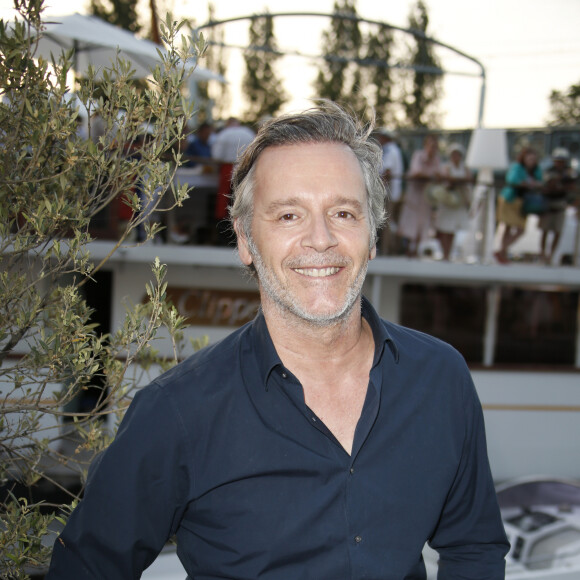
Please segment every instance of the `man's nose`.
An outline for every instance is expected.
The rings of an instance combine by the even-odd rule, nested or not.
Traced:
[[[312,248],[319,252],[323,252],[337,245],[337,239],[332,229],[332,225],[329,218],[326,216],[320,215],[322,216],[312,216],[308,222],[307,227],[303,240],[303,246]]]

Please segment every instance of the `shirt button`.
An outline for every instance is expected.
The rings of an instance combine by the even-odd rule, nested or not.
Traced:
[[[286,379],[288,376],[286,372],[282,372],[282,375],[281,373],[282,378]]]
[[[356,535],[354,539],[357,544],[361,542],[362,542],[362,537],[360,535]]]
[[[354,467],[351,467],[350,469],[350,473],[351,475],[354,474],[355,470]]]

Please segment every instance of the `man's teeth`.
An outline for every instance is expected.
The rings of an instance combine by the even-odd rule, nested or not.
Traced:
[[[324,277],[329,276],[335,274],[339,271],[339,267],[330,267],[326,268],[296,268],[295,271],[301,274],[312,277]]]

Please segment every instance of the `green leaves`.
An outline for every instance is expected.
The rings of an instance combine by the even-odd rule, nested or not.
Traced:
[[[550,125],[555,126],[572,126],[580,124],[580,83],[570,85],[565,91],[553,90],[550,94],[549,98],[550,110]]]
[[[32,572],[34,568],[41,569],[42,564],[50,554],[50,548],[43,541],[49,534],[49,528],[54,517],[40,514],[39,505],[30,505],[25,498],[18,498],[10,493],[11,500],[6,510],[0,517],[0,546],[5,546],[3,551],[2,570],[3,577],[12,578],[24,578],[27,571]]]
[[[137,226],[143,225],[149,240],[159,232],[160,224],[147,224],[142,207],[167,211],[187,198],[187,187],[174,188],[172,182],[180,156],[173,149],[182,139],[194,106],[183,97],[183,84],[191,70],[189,63],[203,46],[179,35],[182,25],[168,15],[161,27],[166,51],[149,81],[135,81],[131,64],[120,59],[101,72],[92,68],[69,89],[72,52],[50,62],[34,57],[37,30],[41,30],[42,0],[15,0],[23,18],[10,26],[0,20],[0,297],[0,479],[2,484],[32,486],[39,484],[65,487],[53,478],[52,465],[65,466],[82,481],[91,457],[109,444],[112,434],[101,420],[111,414],[117,424],[148,367],[168,368],[182,356],[183,349],[195,346],[183,342],[184,320],[166,300],[166,266],[156,260],[147,289],[148,303],[127,305],[124,323],[109,334],[95,324],[85,298],[85,288],[107,263],[108,257],[95,264],[89,255],[90,229],[96,215],[124,202],[134,211],[115,241],[115,250],[123,246]],[[29,502],[11,493],[0,499],[0,575],[19,579],[48,563],[50,538],[49,527],[62,507]],[[162,327],[174,346],[171,357],[161,358],[152,345]],[[88,393],[97,394],[90,408],[80,407],[79,400]],[[62,452],[63,443],[72,444],[73,453]],[[137,180],[143,184],[141,197],[134,190]],[[80,123],[88,127],[88,137],[79,132]],[[63,431],[71,441],[63,441]]]

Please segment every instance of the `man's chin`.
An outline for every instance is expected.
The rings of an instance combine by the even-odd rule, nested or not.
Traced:
[[[327,305],[314,306],[308,307],[295,305],[290,311],[295,316],[305,322],[317,327],[329,327],[338,324],[349,318],[357,301],[345,303],[337,307],[335,304],[331,306]]]

